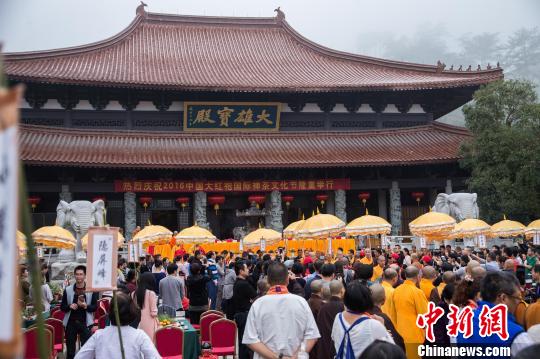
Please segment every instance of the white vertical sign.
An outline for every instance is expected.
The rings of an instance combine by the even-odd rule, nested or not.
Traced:
[[[328,254],[332,255],[333,254],[332,241],[332,237],[330,237],[330,239],[329,237],[327,241],[328,247]]]
[[[419,237],[419,247],[422,248],[427,248],[426,238],[424,237]]]
[[[88,234],[88,257],[87,261],[88,283],[87,291],[94,291],[115,290],[117,281],[117,250],[118,228],[114,227],[90,227]]]
[[[128,262],[137,262],[138,259],[137,254],[136,252],[137,248],[135,243],[131,241],[132,242],[128,242]]]
[[[477,238],[477,244],[479,248],[487,248],[486,241],[486,236],[484,235],[478,235]]]
[[[244,251],[243,239],[240,239],[239,244],[239,251],[242,252]]]
[[[533,244],[536,245],[540,245],[540,232],[536,232],[533,237]]]
[[[18,153],[18,132],[16,126],[11,126],[6,129],[2,130],[4,120],[0,111],[0,235],[0,252],[3,258],[0,262],[0,301],[2,308],[0,312],[0,342],[13,342],[17,333],[14,329],[17,325],[15,316],[20,315],[17,306],[17,294],[19,290],[16,283],[16,270],[18,254],[16,240],[18,205],[18,166],[19,162]]]
[[[260,243],[260,250],[263,252],[267,251],[266,250],[266,240],[263,238],[261,238]]]
[[[143,247],[143,243],[139,240],[137,240],[137,256],[140,257],[145,255],[146,254]]]
[[[44,251],[43,247],[40,246],[36,247],[36,249],[38,258],[40,258],[40,259],[44,257]]]

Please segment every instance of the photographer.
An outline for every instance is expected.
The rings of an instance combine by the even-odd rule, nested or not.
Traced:
[[[80,346],[82,347],[91,336],[90,328],[93,324],[93,314],[97,308],[98,293],[86,292],[86,266],[80,265],[74,269],[75,283],[67,287],[63,294],[61,305],[61,310],[66,313],[63,322],[65,330],[67,353],[67,359],[71,359],[75,356],[77,336],[80,338]]]

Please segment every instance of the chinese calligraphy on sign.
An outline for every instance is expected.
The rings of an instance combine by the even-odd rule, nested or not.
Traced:
[[[220,180],[210,181],[185,181],[181,180],[163,181],[119,180],[115,181],[115,192],[196,192],[200,191],[213,192],[249,192],[253,191],[270,192],[275,190],[282,191],[318,191],[335,190],[339,189],[346,190],[350,189],[350,178],[343,178],[341,179],[292,180],[269,181],[265,180],[235,181]]]
[[[502,303],[491,307],[483,305],[478,317],[478,334],[482,337],[487,337],[497,334],[501,340],[507,340],[509,336],[507,322],[508,307]],[[461,309],[452,303],[449,306],[450,311],[447,315],[448,323],[446,327],[448,336],[452,337],[456,337],[461,333],[465,339],[473,336],[473,325],[474,311],[469,305]],[[436,305],[431,301],[428,306],[428,313],[418,315],[416,324],[420,328],[426,328],[426,339],[431,342],[435,342],[434,330],[434,326],[437,322],[444,314],[444,310]]]
[[[184,131],[196,130],[279,130],[280,108],[280,103],[253,103],[239,102],[235,103],[227,102],[184,102]]]
[[[17,130],[16,126],[12,126],[0,131],[0,251],[2,254],[2,261],[0,261],[0,301],[4,310],[0,311],[0,342],[7,345],[14,340],[17,332],[13,329],[18,325],[16,321],[17,310],[15,310],[17,297],[14,293],[17,293],[16,274],[16,269],[18,257],[18,253],[16,242],[17,210],[13,210],[13,204],[18,203],[17,188],[18,178],[18,166],[19,162],[18,153],[18,143]]]
[[[116,278],[117,248],[118,228],[108,227],[93,227],[89,229],[88,252],[88,281],[90,284],[89,291],[94,291],[111,290],[116,289]]]

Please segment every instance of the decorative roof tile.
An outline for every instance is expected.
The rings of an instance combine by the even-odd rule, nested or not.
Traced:
[[[286,22],[280,10],[275,18],[245,18],[182,16],[148,13],[138,9],[136,18],[126,29],[111,38],[88,45],[56,50],[6,54],[4,64],[5,70],[9,78],[16,80],[48,83],[185,90],[263,92],[312,92],[428,89],[470,86],[476,86],[502,78],[502,69],[498,68],[475,71],[447,71],[442,64],[431,66],[379,59],[332,50],[310,41],[299,34]]]
[[[340,132],[244,133],[240,136],[236,133],[206,133],[134,132],[120,133],[116,131],[67,129],[27,125],[21,125],[20,147],[22,160],[29,165],[130,168],[199,168],[302,168],[410,165],[428,163],[456,162],[460,144],[470,136],[464,129],[435,122],[429,125],[402,129],[382,130],[348,133]]]

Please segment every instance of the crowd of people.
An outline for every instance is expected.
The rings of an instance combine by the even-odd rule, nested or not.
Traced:
[[[396,246],[345,252],[340,249],[333,255],[306,251],[290,258],[280,250],[276,252],[206,253],[201,249],[171,259],[148,255],[139,258],[137,263],[128,263],[123,257],[118,260],[119,311],[126,352],[136,353],[134,357],[155,358],[160,357],[152,344],[158,327],[158,306],[163,305],[185,315],[192,324],[198,324],[202,313],[211,309],[221,311],[237,324],[240,358],[387,358],[417,358],[419,345],[428,344],[443,346],[480,345],[507,346],[515,358],[535,358],[540,347],[540,276],[540,249],[525,245],[478,250],[442,245],[437,251]],[[118,357],[118,343],[112,329],[108,327],[92,334],[93,314],[99,297],[108,297],[111,293],[90,293],[85,291],[85,266],[79,266],[74,271],[75,283],[64,288],[60,307],[66,314],[64,318],[67,358]],[[493,307],[499,304],[506,304],[508,337],[503,339],[496,335],[481,338],[479,318],[483,306]],[[452,306],[473,312],[472,335],[448,335],[449,315]],[[433,340],[426,341],[426,328],[416,324],[418,317],[429,312],[430,301],[445,312],[433,326]],[[27,272],[21,268],[21,286],[28,298]],[[80,341],[81,350],[76,354],[77,337]],[[44,296],[43,301],[50,303],[50,296]],[[111,326],[118,325],[111,317]]]

